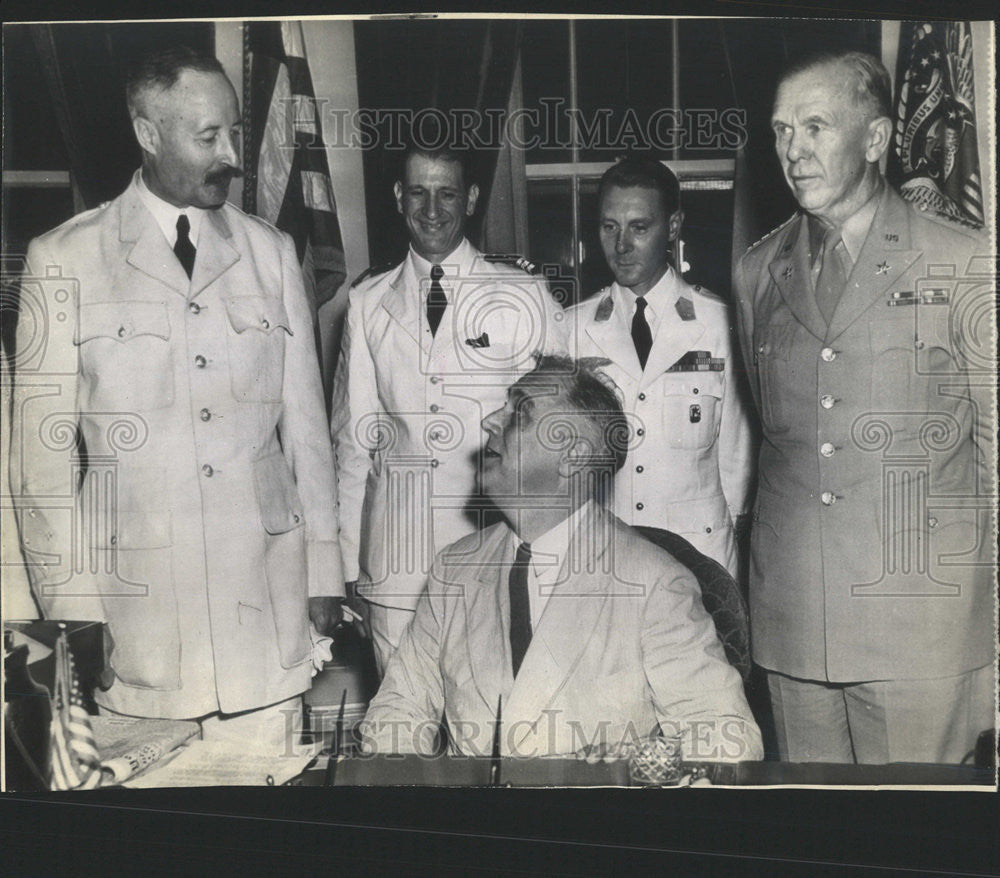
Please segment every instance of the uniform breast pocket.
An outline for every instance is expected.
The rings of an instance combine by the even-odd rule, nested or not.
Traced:
[[[790,361],[796,326],[791,320],[773,320],[763,327],[755,339],[754,354],[759,379],[761,403],[761,416],[768,433],[786,432],[790,428],[788,396],[792,379]]]
[[[285,335],[293,335],[287,313],[282,302],[273,296],[244,296],[226,297],[225,304],[230,326],[227,342],[229,351],[232,392],[238,401],[255,403],[268,402],[280,402],[282,395]]]
[[[83,380],[89,391],[89,404],[92,411],[119,412],[145,412],[170,406],[174,399],[174,379],[171,346],[171,329],[165,303],[127,301],[84,304],[80,307],[79,326],[75,342],[79,347],[80,367]]]
[[[704,373],[705,379],[692,377],[700,373],[665,375],[661,423],[662,434],[671,447],[692,450],[708,448],[715,440],[722,408],[722,381],[713,373]]]
[[[897,411],[916,402],[924,407],[931,393],[930,382],[956,374],[958,368],[951,350],[947,309],[928,305],[883,310],[896,313],[875,315],[868,326],[871,355],[870,405],[872,411],[886,412]],[[936,395],[935,407],[947,404],[947,399]]]

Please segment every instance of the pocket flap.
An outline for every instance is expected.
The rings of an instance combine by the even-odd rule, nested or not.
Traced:
[[[269,335],[279,327],[285,330],[289,335],[293,335],[285,307],[279,299],[265,296],[235,296],[225,298],[225,304],[231,325],[237,333],[242,333],[251,328]]]
[[[138,336],[149,335],[169,341],[170,333],[169,317],[165,303],[127,301],[84,304],[80,308],[79,324],[74,343],[79,345],[96,338],[110,338],[124,343]]]
[[[254,467],[255,482],[262,524],[266,532],[272,534],[281,534],[292,530],[304,524],[304,516],[299,496],[289,467],[283,455],[278,452],[255,462]]]

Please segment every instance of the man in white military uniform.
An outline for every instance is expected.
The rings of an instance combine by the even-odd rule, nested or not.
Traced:
[[[127,101],[144,163],[125,192],[112,202],[75,217],[31,243],[19,315],[11,479],[23,548],[36,598],[47,618],[104,620],[113,643],[114,684],[95,698],[103,708],[132,716],[201,719],[204,734],[283,752],[311,672],[310,616],[323,628],[338,615],[343,586],[337,534],[335,480],[308,304],[293,243],[287,235],[225,203],[230,181],[238,173],[239,109],[234,91],[217,60],[183,48],[164,51],[143,61],[130,77]]]
[[[569,328],[579,356],[599,356],[612,360],[605,370],[620,388],[635,432],[625,465],[616,478],[614,512],[628,524],[661,528],[677,533],[736,574],[737,560],[734,522],[744,511],[752,474],[751,431],[736,388],[728,307],[721,299],[700,287],[687,284],[670,261],[670,244],[678,239],[683,221],[678,180],[670,170],[652,158],[628,157],[607,170],[599,186],[600,237],[605,257],[617,281],[568,311]]]
[[[482,526],[482,508],[471,510],[480,451],[479,424],[486,414],[501,405],[507,386],[532,367],[534,351],[565,350],[563,314],[542,283],[520,270],[489,262],[464,237],[464,225],[475,209],[479,187],[468,181],[461,153],[412,150],[405,156],[402,179],[395,184],[396,203],[408,226],[411,249],[403,262],[389,271],[360,279],[350,290],[348,316],[335,380],[331,428],[335,443],[340,499],[341,545],[346,581],[358,581],[358,591],[365,600],[379,666],[383,670],[412,614],[437,550]]]

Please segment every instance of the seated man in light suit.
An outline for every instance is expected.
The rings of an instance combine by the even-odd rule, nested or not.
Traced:
[[[624,460],[627,426],[614,387],[592,365],[550,355],[508,389],[505,405],[485,418],[486,442],[480,484],[507,520],[456,542],[437,556],[425,591],[361,728],[366,751],[433,753],[439,721],[446,719],[452,753],[487,756],[491,751],[498,699],[502,698],[501,754],[524,757],[579,753],[595,747],[613,749],[656,731],[680,735],[685,758],[735,761],[761,758],[761,737],[746,701],[739,674],[728,664],[692,573],[606,511],[599,502]]]
[[[616,480],[614,512],[629,525],[663,528],[678,534],[737,576],[737,557],[734,523],[744,513],[753,470],[753,440],[734,374],[729,309],[724,301],[700,286],[688,284],[671,263],[671,245],[679,239],[683,221],[678,180],[672,172],[656,159],[630,156],[604,173],[599,186],[599,231],[602,249],[616,282],[566,312],[577,356],[598,356],[610,359],[604,370],[623,392],[625,409],[634,420],[636,439]]]

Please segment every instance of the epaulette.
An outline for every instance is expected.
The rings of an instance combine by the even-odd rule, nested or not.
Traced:
[[[484,254],[484,259],[489,262],[495,264],[504,264],[513,268],[517,268],[530,275],[536,274],[538,270],[536,265],[524,257],[516,254]]]
[[[748,247],[746,252],[748,252],[770,238],[783,229],[800,215],[797,211],[785,221],[775,228],[770,231]]]
[[[394,267],[394,263],[385,263],[377,265],[370,266],[353,280],[350,286],[352,289],[368,278],[386,273]]]

